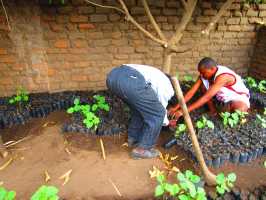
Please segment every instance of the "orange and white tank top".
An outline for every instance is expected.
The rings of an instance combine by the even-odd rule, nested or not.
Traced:
[[[221,101],[225,103],[230,102],[228,101],[239,100],[244,99],[245,103],[249,103],[250,94],[248,89],[245,85],[241,77],[233,71],[227,67],[219,65],[218,64],[218,69],[214,77],[214,81],[218,76],[227,74],[233,76],[235,80],[234,83],[228,86],[226,86],[222,87],[216,95],[217,100]],[[210,85],[210,82],[202,77],[201,78],[201,79],[206,89],[209,89]]]

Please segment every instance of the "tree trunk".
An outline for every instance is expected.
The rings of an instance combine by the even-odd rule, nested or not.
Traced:
[[[173,54],[170,50],[166,49],[165,49],[163,53],[164,54],[163,57],[163,72],[169,74],[170,74],[171,67],[172,61],[172,56]]]
[[[174,87],[176,94],[178,98],[179,103],[182,109],[186,124],[188,128],[188,132],[190,136],[197,159],[199,162],[201,170],[203,173],[206,183],[211,186],[214,185],[216,185],[216,176],[211,172],[209,170],[205,162],[202,152],[200,148],[196,134],[186,105],[182,91],[178,80],[176,77],[172,77]]]

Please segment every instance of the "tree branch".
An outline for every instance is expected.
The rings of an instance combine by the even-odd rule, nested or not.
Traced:
[[[157,42],[162,45],[166,47],[167,47],[167,42],[163,41],[164,40],[159,39],[154,36],[149,32],[142,27],[130,14],[123,0],[118,0],[122,7],[124,11],[126,16],[125,18],[129,21],[134,25],[148,37],[154,41]]]
[[[90,4],[100,7],[105,8],[114,9],[124,14],[126,14],[123,10],[117,7],[113,6],[106,6],[99,4],[93,2],[89,0],[83,0]]]
[[[179,26],[175,33],[170,40],[169,44],[172,45],[176,45],[180,40],[187,25],[191,19],[193,13],[195,9],[197,2],[197,0],[191,0],[186,3],[187,5],[187,11],[186,9],[185,13],[182,18]]]
[[[165,36],[156,22],[153,16],[150,11],[150,9],[148,5],[147,0],[142,0],[142,3],[144,7],[146,13],[151,23],[159,36],[161,40],[162,40],[166,41],[166,37]]]
[[[7,23],[9,30],[10,31],[11,31],[11,27],[9,22],[9,18],[8,17],[7,12],[4,5],[3,0],[1,0],[1,4],[3,8],[5,15]]]
[[[211,21],[207,26],[201,33],[204,34],[209,35],[210,30],[211,30],[218,21],[224,14],[226,11],[231,5],[234,1],[235,0],[227,0],[220,9],[218,13],[215,15]]]
[[[187,10],[187,8],[188,6],[186,1],[185,0],[181,0],[182,3],[185,10]]]

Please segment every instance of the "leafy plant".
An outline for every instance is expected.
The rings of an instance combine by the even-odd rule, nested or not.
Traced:
[[[98,95],[94,95],[93,98],[96,99],[97,102],[96,103],[92,105],[92,111],[97,111],[99,109],[106,110],[104,111],[109,111],[110,109],[109,105],[106,103],[105,98],[104,96]]]
[[[194,82],[194,78],[190,75],[188,74],[184,76],[184,81],[187,82]]]
[[[178,138],[181,134],[185,132],[186,128],[187,128],[185,124],[179,124],[176,129],[175,133],[175,137]]]
[[[237,109],[234,113],[224,112],[220,114],[223,120],[223,122],[224,126],[228,126],[228,125],[232,128],[239,124],[240,123],[244,123],[246,122],[246,118],[244,117],[249,113],[245,112],[242,112],[238,110]]]
[[[235,187],[234,186],[234,182],[236,181],[236,174],[234,173],[230,173],[226,178],[225,175],[222,173],[221,173],[216,176],[216,181],[217,187],[216,185],[216,190],[218,194],[222,195],[226,192],[230,192],[231,188]]]
[[[262,116],[258,114],[256,115],[258,123],[264,128],[266,128],[266,119]]]
[[[266,93],[266,80],[261,80],[258,85],[258,90],[262,93]]]
[[[57,194],[58,193],[58,189],[57,188],[53,186],[48,186],[44,185],[42,186],[35,192],[31,198],[31,200],[58,200],[59,198]]]
[[[155,197],[159,197],[165,195],[167,195],[175,199],[184,200],[196,199],[199,200],[205,200],[207,199],[205,190],[201,187],[196,186],[198,185],[200,181],[200,177],[196,175],[191,171],[186,169],[185,173],[179,172],[176,177],[178,181],[178,183],[171,184],[166,181],[166,177],[161,173],[158,174],[157,179],[158,184],[155,189]]]
[[[262,93],[266,93],[266,80],[262,80],[258,82],[253,78],[252,77],[248,77],[244,80],[245,82],[249,88]]]
[[[94,127],[95,131],[96,130],[100,122],[100,118],[96,115],[96,111],[100,109],[104,110],[105,111],[109,111],[110,109],[109,105],[106,103],[105,98],[104,96],[98,95],[94,95],[93,98],[96,99],[97,102],[92,105],[86,104],[87,105],[82,105],[80,104],[80,100],[77,98],[74,99],[74,106],[71,107],[67,109],[67,113],[71,114],[76,112],[80,112],[84,118],[83,121],[84,125],[88,128],[90,128]]]
[[[28,93],[25,88],[20,87],[17,91],[15,96],[11,97],[9,100],[9,104],[13,104],[18,106],[19,111],[23,110],[22,109],[23,102],[24,103],[25,103],[29,101],[29,98]]]
[[[202,116],[202,118],[196,122],[196,125],[198,129],[202,129],[206,127],[211,128],[209,129],[214,129],[214,123],[210,120],[209,120],[204,116]]]
[[[4,187],[0,187],[0,200],[14,200],[16,196],[16,192],[14,191],[7,191]]]
[[[248,77],[244,79],[245,83],[247,84],[250,89],[255,88],[257,88],[258,84],[257,86],[257,83],[255,79],[251,77]]]

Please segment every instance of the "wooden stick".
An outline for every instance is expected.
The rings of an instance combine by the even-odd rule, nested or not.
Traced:
[[[102,153],[103,159],[106,160],[106,157],[105,150],[102,138],[100,138],[100,142]]]
[[[172,80],[175,91],[176,94],[180,105],[182,109],[186,124],[188,128],[188,132],[191,138],[192,144],[193,144],[193,148],[196,154],[197,160],[198,160],[205,179],[207,183],[207,184],[211,186],[216,184],[216,176],[211,172],[209,170],[205,162],[199,143],[193,126],[191,118],[189,114],[188,109],[185,102],[182,90],[181,89],[178,79],[176,77],[172,77]]]
[[[14,158],[11,157],[8,161],[1,166],[0,167],[0,171],[3,170],[11,164],[14,159]]]
[[[122,195],[115,184],[113,182],[110,178],[109,181],[112,185],[116,191],[118,195],[118,196],[122,197]]]
[[[24,141],[30,138],[31,137],[33,136],[28,136],[26,137],[25,137],[17,141],[15,141],[12,143],[7,144],[5,147],[7,148],[15,145],[22,142],[23,141]]]
[[[4,158],[8,156],[8,150],[7,152],[6,148],[3,143],[2,138],[0,135],[0,155]]]

